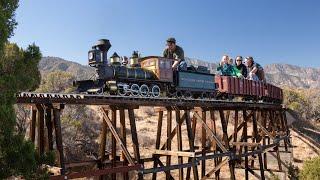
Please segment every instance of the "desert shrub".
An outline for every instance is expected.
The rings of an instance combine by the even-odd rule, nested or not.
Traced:
[[[143,147],[150,147],[155,143],[155,139],[151,138],[148,136],[144,136],[146,135],[139,137],[140,138],[139,141],[140,141],[139,144]]]
[[[153,108],[145,108],[144,113],[149,117],[151,117],[155,115],[155,112]]]
[[[302,117],[306,119],[312,119],[316,120],[320,119],[320,98],[316,90],[311,90],[303,89],[299,90],[295,89],[284,88],[284,104],[290,109],[294,111],[300,115]]]
[[[320,156],[317,157],[309,160],[304,161],[303,168],[302,168],[300,173],[299,175],[300,179],[311,180],[320,179]]]
[[[296,165],[295,167],[291,161],[288,165],[288,178],[291,180],[298,180],[299,178],[299,169]]]

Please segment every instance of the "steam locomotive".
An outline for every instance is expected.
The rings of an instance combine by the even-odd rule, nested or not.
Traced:
[[[136,52],[131,56],[129,65],[124,65],[120,62],[121,58],[115,53],[110,57],[110,62],[108,62],[107,53],[111,46],[110,41],[106,39],[101,39],[96,43],[88,53],[89,66],[96,68],[96,76],[94,80],[89,80],[75,81],[74,84],[77,88],[77,92],[81,93],[96,94],[106,94],[122,96],[135,96],[155,98],[159,97],[192,98],[211,99],[242,97],[246,99],[257,100],[262,100],[274,102],[282,102],[282,90],[279,88],[270,84],[243,79],[235,78],[228,76],[220,76],[210,73],[206,67],[200,66],[196,68],[189,65],[186,71],[177,71],[172,69],[172,65],[175,60],[156,56],[151,56],[140,58]]]

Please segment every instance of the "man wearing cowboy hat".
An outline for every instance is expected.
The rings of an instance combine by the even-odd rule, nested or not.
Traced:
[[[184,59],[184,52],[182,48],[180,46],[176,45],[176,41],[175,38],[171,37],[172,38],[168,38],[166,42],[167,42],[167,46],[163,53],[163,57],[171,59],[175,59],[175,61],[172,67],[175,70],[187,70],[187,65]]]

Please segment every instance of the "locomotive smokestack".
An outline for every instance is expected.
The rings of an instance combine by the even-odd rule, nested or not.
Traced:
[[[103,64],[107,64],[107,53],[111,46],[111,44],[109,40],[105,39],[100,39],[100,41],[99,39],[94,47],[97,47],[101,52],[101,58],[103,62]]]

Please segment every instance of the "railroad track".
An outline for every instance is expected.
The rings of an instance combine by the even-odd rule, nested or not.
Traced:
[[[26,92],[22,92],[16,95],[17,99],[16,103],[25,104],[50,104],[54,103],[67,104],[74,104],[97,105],[114,105],[118,104],[125,105],[155,106],[169,106],[192,107],[201,107],[230,109],[253,108],[274,108],[278,109],[283,106],[281,104],[261,102],[243,101],[220,100],[208,99],[193,99],[167,98],[163,97],[155,98],[143,97],[125,96],[125,97],[110,95],[102,95],[80,94],[56,93],[42,93]]]

